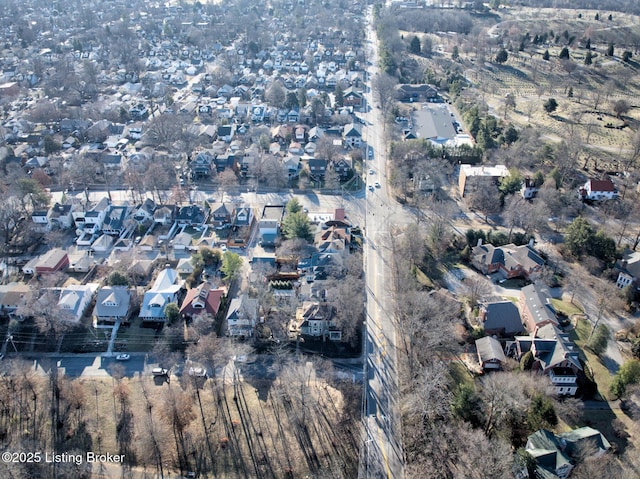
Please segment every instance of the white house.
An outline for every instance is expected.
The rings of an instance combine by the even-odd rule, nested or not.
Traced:
[[[151,289],[145,293],[140,311],[139,316],[144,321],[164,321],[166,317],[164,311],[167,304],[173,302],[177,302],[179,292],[182,287],[182,283],[179,279],[178,272],[174,269],[167,268],[160,272]]]
[[[78,323],[86,311],[99,285],[96,283],[89,283],[85,285],[70,285],[60,290],[58,305],[61,311],[61,319]]]
[[[588,180],[579,190],[578,197],[583,200],[587,200],[598,201],[614,199],[618,198],[618,192],[611,180],[607,178],[603,180]]]

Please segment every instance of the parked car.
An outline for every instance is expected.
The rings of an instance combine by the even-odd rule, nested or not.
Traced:
[[[121,361],[126,361],[130,359],[130,355],[128,354],[120,354],[116,356],[116,360]]]
[[[152,369],[152,374],[155,376],[167,376],[168,374],[168,370],[164,368],[159,367]]]

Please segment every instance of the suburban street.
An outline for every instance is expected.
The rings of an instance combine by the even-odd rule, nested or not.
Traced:
[[[367,126],[364,136],[369,150],[373,150],[373,156],[367,155],[365,170],[373,169],[373,174],[367,174],[368,187],[377,181],[379,185],[367,189],[366,241],[364,249],[364,257],[367,288],[365,342],[364,441],[361,453],[363,459],[362,476],[368,478],[403,478],[403,458],[397,357],[396,350],[397,339],[393,316],[393,297],[389,283],[387,264],[392,253],[388,245],[388,237],[394,226],[412,220],[398,204],[389,197],[387,191],[386,153],[384,129],[384,121],[370,89],[365,96],[369,107],[365,114]],[[373,27],[368,29],[368,56],[370,62],[368,73],[371,80],[377,72],[377,41]],[[368,18],[372,22],[371,12]]]

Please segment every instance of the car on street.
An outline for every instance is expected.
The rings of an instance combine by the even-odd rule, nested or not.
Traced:
[[[373,158],[374,152],[372,148],[369,148],[368,152],[368,156],[370,159]]]
[[[373,169],[369,169],[369,174],[372,175],[375,173]]]
[[[126,361],[130,359],[130,355],[128,354],[120,354],[116,356],[116,360],[121,361]]]
[[[372,191],[372,193],[375,189],[373,185],[369,185],[368,187],[369,191]]]
[[[379,188],[381,187],[380,183],[376,181],[374,185],[376,187],[374,188]]]

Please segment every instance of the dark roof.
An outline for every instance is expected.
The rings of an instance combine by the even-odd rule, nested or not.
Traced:
[[[504,336],[511,336],[523,331],[522,322],[519,311],[516,305],[510,301],[504,301],[482,305],[486,313],[483,326],[486,331],[504,330]]]

